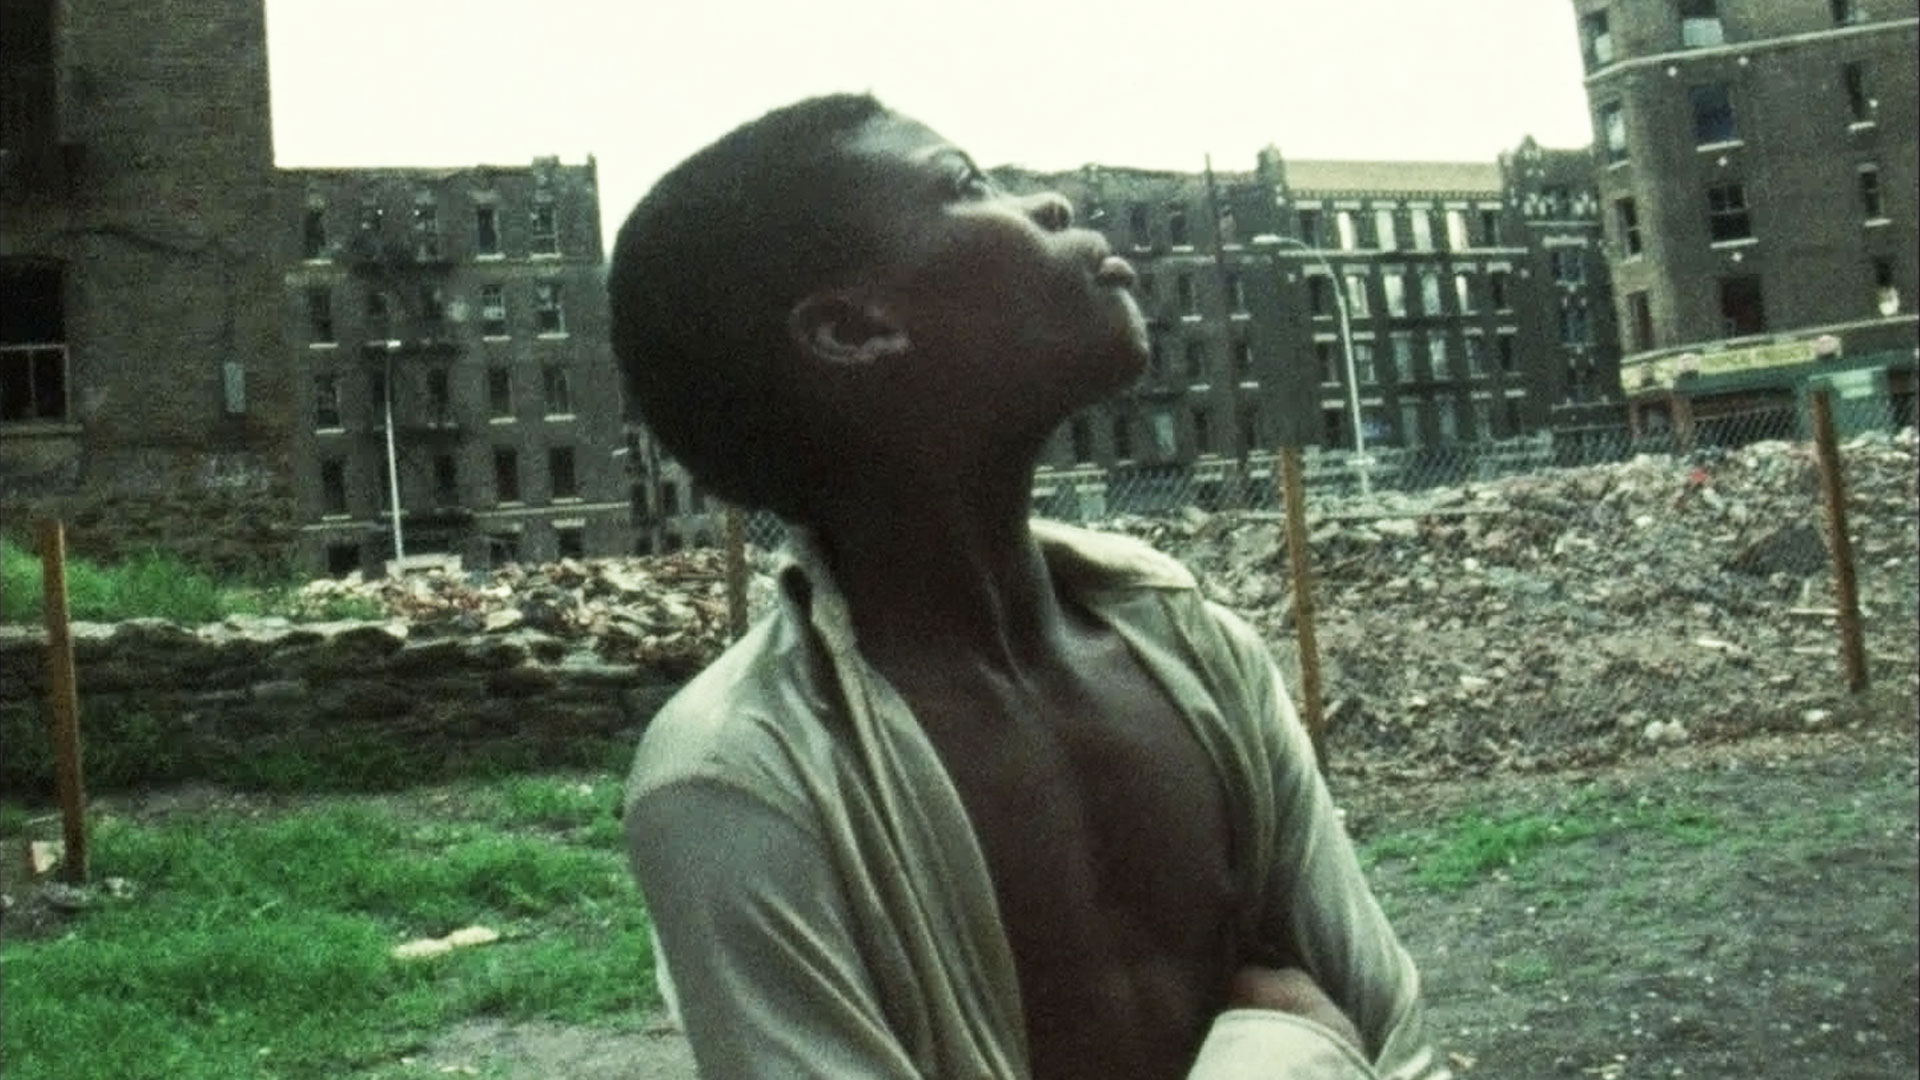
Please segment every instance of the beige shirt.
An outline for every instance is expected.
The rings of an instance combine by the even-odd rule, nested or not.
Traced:
[[[1020,988],[986,864],[954,785],[904,701],[857,650],[848,609],[817,554],[802,536],[780,577],[781,607],[668,702],[643,737],[627,787],[626,825],[631,863],[654,922],[660,971],[671,957],[671,993],[703,1077],[784,1078],[1012,1080],[1029,1076]],[[1244,622],[1202,598],[1191,575],[1176,562],[1133,540],[1035,521],[1034,530],[1055,581],[1116,632],[1172,698],[1220,773],[1235,829],[1246,923],[1239,940],[1258,943],[1250,964],[1293,956],[1354,1021],[1366,1040],[1370,1062],[1319,1024],[1273,1011],[1232,1009],[1215,1020],[1190,1075],[1197,1080],[1437,1080],[1449,1074],[1423,1038],[1417,972],[1373,899],[1313,761],[1311,747],[1265,645]]]

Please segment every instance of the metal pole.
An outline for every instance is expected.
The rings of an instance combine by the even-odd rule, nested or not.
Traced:
[[[1327,765],[1324,738],[1324,720],[1311,587],[1311,572],[1305,524],[1304,493],[1298,447],[1287,446],[1280,449],[1279,459],[1285,515],[1288,558],[1294,599],[1296,634],[1299,645],[1301,677],[1302,716],[1314,748],[1316,758],[1323,773]]]
[[[1828,527],[1841,641],[1842,670],[1849,692],[1858,692],[1866,687],[1868,678],[1852,551],[1846,512],[1844,483],[1841,476],[1828,389],[1813,388],[1810,395],[1816,457]]]
[[[87,841],[84,816],[85,796],[78,722],[77,692],[72,644],[68,619],[68,599],[65,575],[64,530],[60,520],[41,521],[37,536],[43,571],[43,615],[48,635],[49,700],[56,765],[57,794],[62,808],[64,848],[61,871],[67,884],[83,885],[87,878]]]
[[[724,519],[725,545],[725,567],[731,639],[737,640],[745,634],[747,627],[747,568],[745,554],[744,514],[737,507],[727,506]]]
[[[385,377],[383,381],[384,404],[385,445],[389,483],[390,509],[394,543],[394,557],[397,564],[405,558],[401,516],[401,501],[398,475],[393,410],[394,375],[393,358],[398,342],[388,341],[385,359]]]

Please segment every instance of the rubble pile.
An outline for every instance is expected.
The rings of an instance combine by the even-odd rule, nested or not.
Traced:
[[[447,636],[531,630],[565,641],[588,642],[602,659],[692,670],[716,657],[729,639],[724,553],[713,549],[698,549],[659,556],[561,561],[545,565],[510,564],[481,574],[432,569],[368,581],[358,575],[313,581],[301,589],[300,601],[318,606],[340,599],[368,600],[380,605],[390,616],[407,620],[416,636]]]
[[[1817,472],[1806,444],[1774,443],[1527,474],[1454,489],[1313,502],[1308,520],[1329,746],[1342,767],[1419,774],[1493,768],[1551,768],[1605,760],[1663,744],[1848,722],[1861,708],[1841,687],[1831,573]],[[1871,676],[1910,719],[1915,681],[1915,622],[1920,600],[1914,431],[1854,438],[1841,453]],[[1188,513],[1175,520],[1120,520],[1106,526],[1143,537],[1193,566],[1211,597],[1249,617],[1296,669],[1292,604],[1281,515]]]

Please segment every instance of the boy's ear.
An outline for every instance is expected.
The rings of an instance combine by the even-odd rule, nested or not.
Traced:
[[[868,365],[906,353],[910,345],[905,329],[886,307],[865,296],[846,291],[826,291],[809,295],[794,305],[788,316],[788,333],[793,342],[807,355],[831,366]]]

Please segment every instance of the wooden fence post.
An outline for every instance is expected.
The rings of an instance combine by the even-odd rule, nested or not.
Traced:
[[[49,703],[51,719],[51,735],[55,751],[57,792],[62,811],[64,848],[60,874],[69,885],[84,885],[87,879],[87,841],[85,823],[85,800],[78,720],[78,705],[65,576],[64,530],[60,520],[41,521],[36,531],[43,572],[43,614],[48,634]]]
[[[725,545],[725,569],[727,585],[730,636],[734,641],[743,636],[747,628],[747,571],[745,553],[745,532],[743,514],[737,507],[727,506],[724,519]]]
[[[1293,595],[1301,674],[1302,715],[1323,775],[1327,768],[1321,684],[1314,624],[1314,609],[1311,591],[1311,570],[1305,523],[1305,503],[1298,447],[1281,448],[1280,458],[1288,557]]]
[[[1816,456],[1829,538],[1829,549],[1833,567],[1843,677],[1849,691],[1858,692],[1866,687],[1868,678],[1853,555],[1846,512],[1846,499],[1832,417],[1829,390],[1816,386],[1809,394]]]

